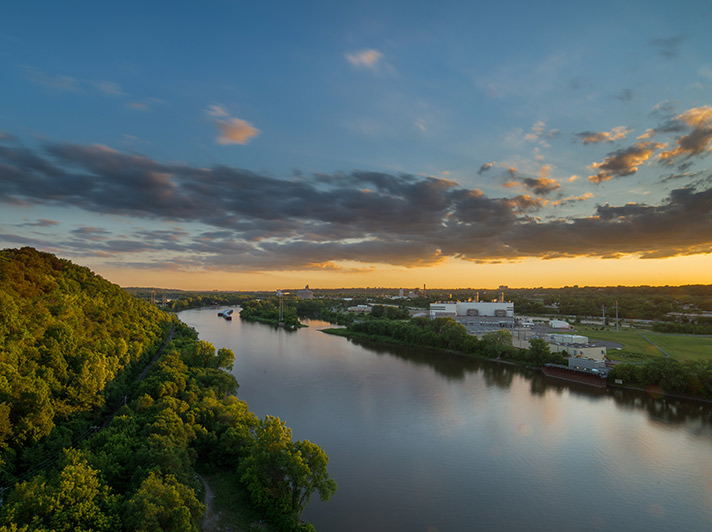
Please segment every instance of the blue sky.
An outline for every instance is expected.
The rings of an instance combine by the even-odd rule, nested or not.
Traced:
[[[88,265],[123,285],[170,281],[185,287],[273,287],[311,279],[313,285],[347,286],[428,280],[431,285],[506,283],[508,275],[537,286],[545,274],[585,264],[579,284],[619,284],[622,268],[649,272],[688,269],[690,282],[712,282],[709,254],[712,249],[712,177],[709,154],[712,137],[712,5],[708,2],[437,2],[263,2],[26,2],[5,6],[0,25],[0,246],[31,245]],[[641,283],[678,279],[641,276]],[[583,272],[592,268],[600,274],[588,282]]]

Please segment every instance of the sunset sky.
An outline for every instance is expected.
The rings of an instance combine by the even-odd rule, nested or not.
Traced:
[[[487,2],[237,2],[43,2],[28,0],[4,5],[0,19],[0,248],[32,246],[87,266],[118,285],[233,290],[369,286],[470,287],[712,283],[712,5],[711,1]]]

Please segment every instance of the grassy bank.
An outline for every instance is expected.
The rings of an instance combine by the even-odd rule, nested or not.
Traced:
[[[623,348],[619,351],[612,349],[608,350],[608,357],[614,360],[631,361],[638,360],[643,361],[666,357],[666,352],[673,358],[679,361],[700,361],[704,362],[712,360],[712,337],[695,335],[683,335],[653,332],[649,330],[631,330],[627,329],[618,331],[611,328],[599,330],[593,327],[576,326],[577,333],[587,336],[592,340],[602,340],[616,342],[622,344]]]

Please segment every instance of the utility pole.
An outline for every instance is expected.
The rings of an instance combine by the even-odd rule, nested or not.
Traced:
[[[602,307],[602,315],[603,325],[605,328],[606,323],[605,308],[605,304],[603,304]]]
[[[618,307],[618,303],[616,300],[616,330],[618,333],[619,329],[619,324]]]
[[[283,314],[283,293],[280,289],[279,291],[278,289],[277,294],[279,297],[279,322],[281,325],[284,321]]]

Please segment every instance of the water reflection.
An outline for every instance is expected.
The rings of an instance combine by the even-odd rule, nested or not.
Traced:
[[[347,339],[319,332],[326,323],[311,320],[309,328],[290,333],[257,323],[224,322],[198,310],[181,313],[181,318],[196,327],[204,340],[234,349],[241,396],[260,416],[270,412],[283,418],[299,438],[307,438],[324,447],[330,458],[330,470],[340,489],[328,504],[310,503],[305,516],[321,532],[460,530],[652,530],[712,530],[712,424],[710,407],[624,390],[603,390],[546,378],[540,372],[507,364],[467,358],[436,351]]]
[[[708,434],[712,434],[712,406],[681,399],[663,397],[658,398],[641,391],[616,388],[602,389],[578,383],[548,378],[539,371],[497,361],[481,360],[442,351],[394,344],[387,344],[350,337],[347,341],[377,355],[394,357],[418,366],[428,366],[438,374],[450,380],[461,381],[468,375],[476,373],[482,376],[486,385],[505,390],[510,388],[515,377],[523,377],[529,381],[531,394],[538,397],[544,397],[547,393],[568,394],[595,400],[613,399],[617,406],[628,409],[635,409],[643,411],[653,420],[669,424],[681,425],[692,422],[704,422]]]

